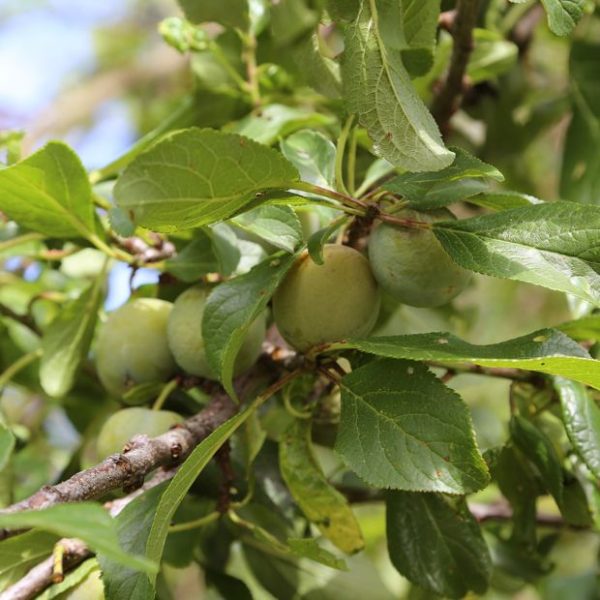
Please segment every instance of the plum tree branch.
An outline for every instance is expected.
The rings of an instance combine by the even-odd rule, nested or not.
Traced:
[[[123,453],[110,456],[97,465],[76,474],[67,480],[52,486],[46,486],[28,498],[3,509],[0,513],[13,513],[28,510],[43,509],[61,503],[77,502],[99,498],[110,491],[121,488],[127,492],[138,488],[143,482],[145,476],[159,467],[171,467],[184,460],[201,441],[236,412],[236,407],[229,397],[220,392],[203,410],[167,432],[157,437],[138,436],[134,437]],[[19,531],[0,529],[0,540],[15,535]]]
[[[435,98],[432,107],[432,112],[443,134],[447,132],[449,120],[457,109],[463,96],[464,88],[464,79],[467,66],[473,47],[473,30],[476,24],[479,8],[479,0],[457,0],[456,11],[451,30],[454,42],[449,71],[441,89]]]

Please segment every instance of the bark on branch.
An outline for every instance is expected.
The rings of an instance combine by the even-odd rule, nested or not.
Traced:
[[[154,438],[143,436],[136,436],[127,446],[123,453],[112,455],[94,467],[81,471],[65,481],[52,486],[46,486],[28,498],[0,511],[0,514],[47,508],[56,504],[98,499],[108,492],[121,488],[127,493],[138,488],[143,484],[144,476],[160,467],[172,467],[184,460],[201,441],[236,412],[236,407],[226,394],[220,394],[214,398],[206,408],[166,433]],[[0,540],[14,535],[20,531],[0,529]]]
[[[455,16],[451,29],[454,42],[450,65],[447,77],[441,90],[434,100],[432,107],[432,112],[443,134],[447,133],[450,119],[460,104],[464,90],[464,81],[466,69],[473,46],[473,30],[476,24],[479,8],[479,0],[457,0]]]

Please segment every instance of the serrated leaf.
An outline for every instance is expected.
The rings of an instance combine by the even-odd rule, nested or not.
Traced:
[[[561,404],[563,421],[569,440],[578,454],[596,478],[600,478],[600,410],[583,385],[563,378],[555,378],[555,385]]]
[[[320,265],[324,264],[323,247],[329,241],[331,237],[337,230],[348,222],[348,218],[344,216],[331,222],[327,227],[323,228],[316,232],[309,238],[307,246],[308,251],[311,258],[316,264]]]
[[[345,553],[351,554],[363,548],[364,543],[359,524],[345,497],[332,486],[326,479],[312,452],[311,425],[309,421],[296,420],[281,439],[279,446],[279,462],[282,476],[296,502],[309,521],[315,524],[325,536],[337,547]]]
[[[299,179],[297,171],[281,154],[244,137],[212,130],[191,128],[171,134],[132,161],[117,181],[114,192],[119,206],[138,224],[159,231],[171,231],[205,225],[229,218],[251,201],[260,192],[272,189],[287,188]]]
[[[545,434],[537,428],[529,421],[515,414],[511,419],[510,426],[511,438],[520,450],[537,469],[545,487],[552,495],[560,507],[563,497],[563,476],[560,460],[551,442]]]
[[[311,130],[301,130],[281,141],[280,148],[282,153],[298,170],[301,180],[326,188],[333,189],[335,177],[334,173],[336,150],[334,144],[321,133]]]
[[[434,171],[444,168],[452,162],[454,154],[444,147],[437,125],[413,87],[398,50],[388,49],[379,28],[383,21],[377,11],[389,11],[394,4],[389,0],[372,0],[368,3],[362,3],[356,20],[347,27],[342,65],[343,86],[349,110],[358,114],[360,123],[365,127],[374,143],[374,150],[391,163],[410,171]]]
[[[401,574],[420,586],[444,597],[461,598],[471,591],[481,594],[486,591],[491,574],[491,562],[489,552],[477,522],[462,499],[457,502],[452,502],[437,494],[389,492],[386,501],[386,525],[389,555],[392,563]]]
[[[42,340],[42,349],[43,353],[40,365],[40,383],[46,393],[54,397],[60,397],[67,393],[73,386],[78,369],[87,356],[91,343],[97,319],[98,311],[102,298],[102,292],[104,281],[104,271],[96,279],[94,283],[76,299],[63,306],[57,316],[44,333]]]
[[[280,249],[290,252],[294,251],[302,241],[303,237],[302,228],[299,220],[292,208],[285,206],[265,205],[244,213],[231,221],[245,231],[256,235]]]
[[[434,224],[433,231],[445,249],[456,262],[463,267],[487,275],[521,281],[572,294],[600,307],[600,207],[559,201],[503,211],[497,213],[451,222],[447,221]]]
[[[151,561],[160,562],[163,552],[168,530],[175,512],[197,477],[227,439],[242,425],[255,409],[255,405],[251,404],[244,411],[239,413],[221,425],[199,444],[185,461],[162,495],[156,510],[146,545],[146,555]],[[156,577],[154,573],[149,580],[154,584]]]
[[[449,166],[439,171],[428,173],[405,173],[397,176],[383,186],[387,190],[405,197],[413,208],[428,209],[445,206],[475,195],[487,190],[489,186],[489,180],[503,181],[504,177],[496,168],[483,162],[460,148],[451,148],[455,153],[454,162]]]
[[[583,15],[585,0],[542,0],[547,16],[548,24],[552,32],[560,36],[566,36],[571,33]]]
[[[166,487],[166,482],[149,490],[128,504],[118,515],[115,519],[119,540],[122,547],[126,552],[141,555],[145,553],[147,540],[159,500]],[[115,562],[100,553],[98,559],[102,569],[106,600],[119,600],[123,598],[130,600],[145,600],[154,596],[154,588],[147,576]]]
[[[372,486],[410,491],[435,491],[453,494],[463,494],[481,489],[489,482],[487,468],[476,446],[469,410],[458,395],[447,387],[422,364],[403,360],[377,360],[359,368],[344,377],[340,384],[342,399],[341,419],[335,447],[346,463],[359,477]]]
[[[591,386],[600,389],[600,361],[593,360],[583,348],[561,332],[551,329],[543,329],[531,334],[496,344],[477,345],[466,342],[449,333],[432,332],[427,334],[375,337],[362,340],[352,340],[328,345],[324,350],[353,348],[368,353],[383,357],[438,361],[448,364],[469,363],[487,367],[507,367],[564,376]]]
[[[249,26],[249,10],[247,0],[229,0],[225,3],[220,0],[177,0],[183,10],[187,18],[194,23],[209,22],[216,22],[229,27],[239,28],[245,31]]]
[[[214,288],[207,300],[203,316],[202,328],[207,359],[213,372],[218,374],[226,390],[235,398],[235,393],[232,387],[233,368],[235,359],[243,341],[246,332],[252,323],[266,307],[272,295],[279,285],[285,275],[294,263],[297,255],[284,254],[280,253],[264,261],[245,274],[225,282]]]
[[[86,172],[78,157],[67,145],[57,142],[51,142],[40,150],[13,166],[0,170],[0,210],[24,227],[37,231],[54,238],[91,237],[95,232],[95,220],[90,186]]]
[[[119,544],[115,523],[108,513],[99,504],[88,502],[57,505],[45,509],[19,512],[15,513],[0,513],[0,527],[11,528],[20,528],[37,527],[46,531],[65,537],[75,537],[80,539],[94,551],[103,553],[118,563],[146,573],[156,573],[158,569],[157,562],[149,560],[142,556],[130,554],[123,550]]]
[[[168,259],[165,263],[165,270],[184,282],[196,282],[203,276],[209,273],[219,271],[218,262],[214,252],[211,237],[201,230],[198,230],[195,234],[195,238],[180,251],[174,258]]]

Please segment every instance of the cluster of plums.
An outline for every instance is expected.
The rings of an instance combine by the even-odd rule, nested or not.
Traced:
[[[324,264],[318,266],[305,251],[288,273],[273,297],[273,317],[281,336],[300,353],[322,343],[368,335],[377,321],[380,304],[380,288],[401,303],[421,307],[435,307],[447,303],[468,285],[471,274],[452,261],[430,230],[402,228],[381,222],[372,231],[369,239],[368,258],[355,249],[340,244],[326,244],[323,251]],[[119,396],[135,384],[167,380],[179,366],[186,373],[206,378],[216,378],[206,359],[202,330],[202,319],[209,289],[196,285],[182,293],[173,304],[159,299],[136,299],[111,313],[100,334],[97,347],[97,370],[102,383],[112,393]],[[120,450],[120,446],[136,433],[155,435],[164,431],[180,419],[178,414],[141,408],[130,408],[115,413],[105,424],[98,441],[98,453],[104,456]],[[234,374],[238,375],[249,369],[259,357],[266,329],[266,313],[256,319],[249,329],[236,360]],[[405,210],[396,216],[430,223],[455,218],[446,208],[425,213]]]

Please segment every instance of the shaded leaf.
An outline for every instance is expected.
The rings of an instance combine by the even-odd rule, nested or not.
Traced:
[[[469,410],[456,393],[447,387],[422,364],[403,360],[380,360],[371,362],[347,375],[341,380],[342,406],[340,424],[335,447],[346,463],[359,477],[372,486],[410,491],[438,491],[453,494],[462,494],[482,489],[488,482],[487,468],[476,446]]]
[[[195,282],[208,273],[215,272],[219,270],[217,259],[214,252],[211,237],[201,230],[198,230],[195,234],[195,238],[188,244],[173,258],[167,260],[165,264],[165,270],[184,282]]]
[[[300,558],[306,558],[338,570],[348,570],[345,561],[337,557],[332,553],[318,545],[317,541],[313,538],[289,538],[287,542],[293,553]]]
[[[316,232],[309,238],[307,246],[308,251],[311,258],[316,264],[320,265],[324,264],[323,247],[337,230],[348,222],[347,216],[343,216],[331,222],[327,227],[323,228]]]
[[[301,180],[326,188],[333,188],[335,177],[334,173],[336,150],[334,144],[321,133],[311,130],[301,130],[291,135],[280,143],[281,152],[298,170]]]
[[[244,30],[249,27],[249,12],[247,0],[229,0],[225,3],[220,0],[177,0],[183,10],[187,18],[194,23],[207,22],[216,22],[229,27],[235,27]]]
[[[585,0],[542,0],[547,16],[548,24],[552,32],[560,36],[565,36],[571,33],[583,15],[583,11]]]
[[[486,591],[491,574],[491,560],[479,526],[463,499],[453,503],[438,494],[391,492],[387,494],[386,509],[386,527],[390,559],[398,571],[410,580],[424,588],[448,598],[461,598],[471,591],[482,593]]]

